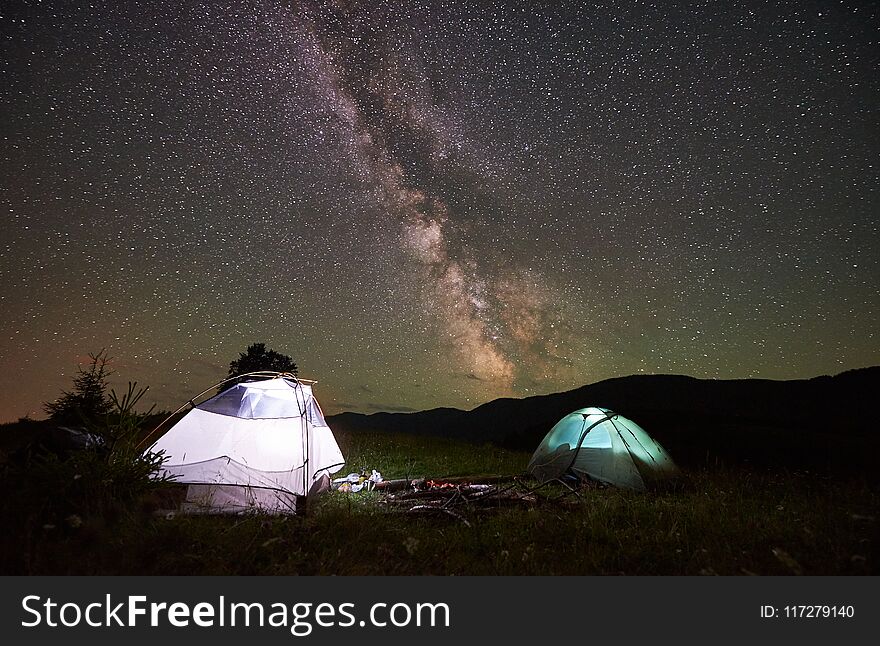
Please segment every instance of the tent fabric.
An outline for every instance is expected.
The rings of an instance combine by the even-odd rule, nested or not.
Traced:
[[[239,383],[197,406],[201,410],[244,419],[278,419],[306,417],[316,426],[326,426],[323,416],[313,394],[311,385],[296,382],[295,388],[286,378],[277,378],[269,380]]]
[[[279,377],[274,379],[239,383],[192,409],[149,449],[155,452],[164,451],[166,456],[162,471],[177,482],[190,485],[184,510],[200,507],[205,512],[250,509],[279,513],[294,510],[297,496],[307,496],[326,488],[330,476],[343,466],[344,458],[313,394],[311,386],[288,378]]]
[[[295,494],[277,489],[220,485],[188,485],[185,502],[181,506],[181,512],[193,514],[234,514],[259,509],[268,513],[294,513],[297,507]]]
[[[608,409],[595,407],[588,407],[568,414],[552,428],[532,456],[528,469],[541,483],[571,474],[582,477],[587,477],[612,485],[643,491],[656,481],[676,474],[678,470],[668,453],[638,424]]]

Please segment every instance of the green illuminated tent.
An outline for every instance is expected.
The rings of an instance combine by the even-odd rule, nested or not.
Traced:
[[[586,477],[612,485],[643,491],[656,481],[676,474],[678,470],[668,453],[636,423],[607,409],[591,407],[575,411],[566,416],[553,427],[533,454],[528,470],[542,483],[568,475]]]

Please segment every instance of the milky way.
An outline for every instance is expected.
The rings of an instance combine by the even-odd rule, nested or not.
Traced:
[[[417,148],[418,159],[427,163],[429,172],[442,173],[446,164],[468,161],[453,151],[474,147],[460,132],[449,132],[453,118],[433,102],[423,63],[415,57],[396,33],[387,34],[388,8],[371,12],[354,12],[355,19],[345,11],[329,14],[343,30],[333,38],[320,37],[331,29],[323,28],[307,9],[297,13],[296,25],[307,31],[303,41],[304,60],[314,61],[314,72],[326,103],[332,106],[342,126],[343,136],[352,142],[348,160],[363,182],[365,191],[373,191],[380,210],[400,225],[398,242],[419,266],[414,269],[423,289],[421,296],[428,311],[442,322],[457,363],[475,380],[490,382],[498,394],[510,394],[517,367],[503,349],[508,339],[526,349],[542,331],[539,321],[542,301],[531,295],[532,286],[518,279],[515,267],[492,267],[492,278],[483,277],[472,253],[451,251],[446,228],[451,218],[448,205],[441,194],[418,181],[399,153],[392,151],[396,139]],[[351,70],[350,61],[372,61],[364,68]]]
[[[880,362],[878,304],[878,15],[875,3],[691,5],[571,2],[537,6],[492,3],[260,2],[98,2],[83,8],[59,2],[22,2],[2,10],[4,61],[0,83],[4,120],[0,198],[4,211],[0,332],[0,416],[40,415],[40,403],[55,396],[87,353],[106,347],[115,358],[115,384],[138,379],[161,407],[172,407],[221,378],[229,361],[256,340],[293,356],[317,387],[327,410],[404,410],[446,405],[469,407],[495,397],[552,392],[627,373],[675,372],[704,377],[806,377]]]

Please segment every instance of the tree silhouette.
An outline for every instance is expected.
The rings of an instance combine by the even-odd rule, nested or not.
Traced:
[[[91,364],[87,371],[78,366],[76,375],[73,380],[74,385],[72,391],[63,391],[62,395],[53,402],[44,402],[44,409],[49,415],[49,419],[60,424],[93,424],[111,412],[113,404],[107,393],[107,378],[111,373],[107,366],[110,360],[103,348],[98,354],[89,354]]]
[[[228,378],[233,378],[250,372],[265,371],[285,372],[297,376],[298,368],[292,358],[271,349],[267,350],[265,343],[255,343],[247,347],[246,353],[240,353],[239,358],[229,363]],[[224,384],[219,390],[224,390],[245,379],[235,379]]]

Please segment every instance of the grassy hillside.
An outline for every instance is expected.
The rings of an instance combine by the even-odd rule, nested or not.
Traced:
[[[0,552],[0,573],[9,574],[539,574],[877,574],[877,492],[862,478],[832,479],[807,472],[714,468],[687,471],[670,491],[643,493],[594,488],[560,498],[565,490],[542,488],[534,503],[513,507],[458,507],[461,519],[443,515],[413,515],[388,504],[384,493],[327,494],[311,506],[308,517],[192,517],[157,513],[156,502],[114,503],[115,491],[95,489],[89,495],[101,497],[105,504],[78,508],[54,504],[69,485],[37,473],[31,477],[6,461],[2,478],[7,494],[0,503],[0,515],[5,529]],[[341,473],[377,468],[388,478],[438,477],[475,474],[514,475],[523,472],[530,454],[431,437],[365,432],[338,435],[348,463]]]

